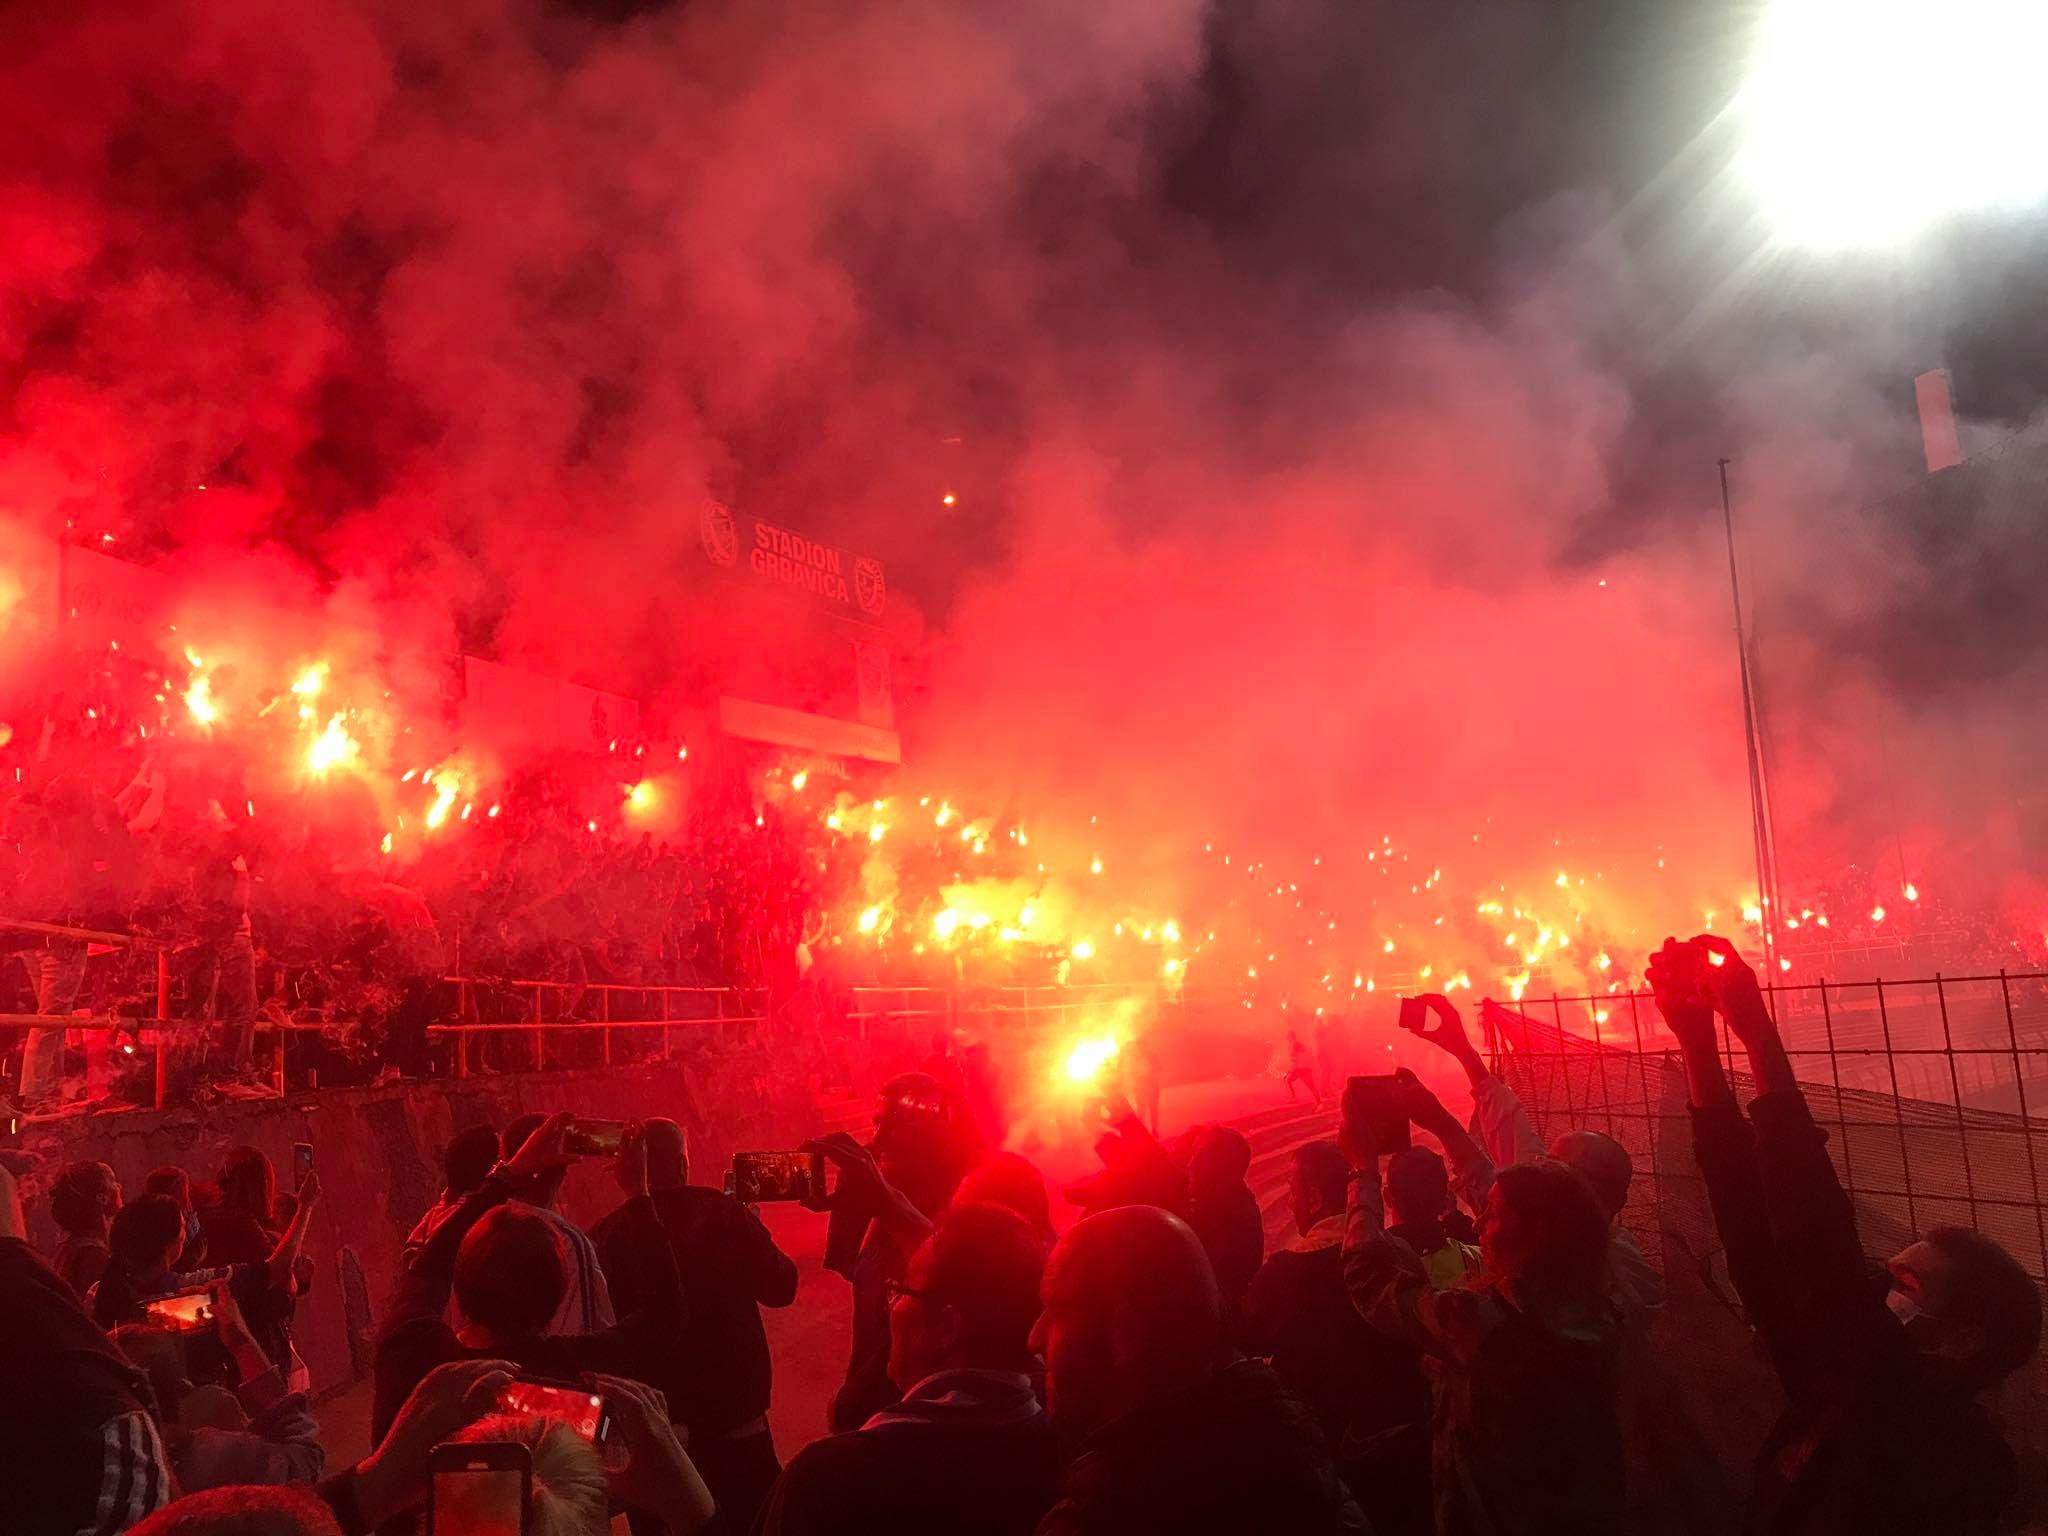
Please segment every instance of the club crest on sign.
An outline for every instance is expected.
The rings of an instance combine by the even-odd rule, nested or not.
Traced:
[[[879,560],[864,556],[856,558],[854,565],[855,594],[860,608],[869,614],[880,614],[887,598],[883,566]]]
[[[713,563],[723,566],[733,566],[737,556],[738,540],[734,521],[729,509],[716,501],[707,501],[703,506],[700,517],[700,536],[705,553]]]

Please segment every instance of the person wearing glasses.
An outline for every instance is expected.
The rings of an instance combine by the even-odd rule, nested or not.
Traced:
[[[1032,1385],[1029,1339],[1037,1314],[1045,1250],[1028,1222],[1001,1206],[969,1203],[947,1209],[912,1257],[902,1281],[888,1281],[889,1375],[903,1396],[856,1429],[813,1443],[791,1460],[770,1497],[760,1529],[767,1536],[825,1536],[829,1533],[888,1531],[894,1536],[941,1536],[970,1530],[995,1536],[1028,1536],[1053,1501],[1059,1471],[1052,1432]]]

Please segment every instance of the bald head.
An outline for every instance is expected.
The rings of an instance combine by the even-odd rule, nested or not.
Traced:
[[[1557,1138],[1550,1150],[1551,1157],[1578,1171],[1589,1181],[1610,1219],[1618,1215],[1625,1205],[1633,1175],[1633,1165],[1629,1153],[1614,1139],[1596,1131],[1582,1130],[1565,1133]]]
[[[648,1164],[649,1187],[654,1190],[681,1188],[687,1181],[687,1151],[685,1130],[675,1121],[663,1118],[654,1118],[644,1121],[644,1133]]]
[[[1033,1340],[1046,1359],[1048,1405],[1063,1433],[1084,1436],[1147,1400],[1195,1385],[1214,1374],[1226,1345],[1223,1305],[1210,1262],[1197,1237],[1185,1223],[1158,1207],[1129,1205],[1080,1220],[1058,1243],[1046,1265],[1042,1290],[1043,1310]]]

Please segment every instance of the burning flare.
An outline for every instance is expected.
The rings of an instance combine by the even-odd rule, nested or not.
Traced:
[[[1065,1062],[1065,1071],[1068,1078],[1078,1084],[1095,1081],[1106,1066],[1119,1055],[1120,1045],[1116,1037],[1112,1035],[1079,1039],[1071,1048]]]

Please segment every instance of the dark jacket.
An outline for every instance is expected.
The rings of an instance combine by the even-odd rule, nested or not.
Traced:
[[[1355,1180],[1343,1251],[1345,1281],[1354,1306],[1382,1335],[1413,1346],[1433,1361],[1437,1385],[1432,1454],[1432,1477],[1438,1536],[1554,1536],[1621,1529],[1624,1516],[1624,1465],[1617,1404],[1617,1361],[1622,1329],[1620,1310],[1604,1295],[1567,1308],[1538,1311],[1522,1307],[1508,1291],[1490,1280],[1442,1291],[1431,1289],[1421,1261],[1405,1241],[1380,1232],[1377,1211],[1361,1196],[1365,1183]]]
[[[853,1291],[851,1340],[845,1379],[828,1406],[829,1427],[836,1433],[857,1429],[875,1412],[895,1400],[898,1392],[888,1376],[889,1338],[887,1286],[892,1282],[900,1282],[908,1271],[909,1253],[878,1221],[870,1227],[849,1275]]]
[[[1264,1257],[1264,1221],[1256,1198],[1245,1183],[1236,1182],[1215,1190],[1197,1189],[1190,1192],[1186,1218],[1209,1257],[1226,1304],[1233,1316]]]
[[[484,1213],[513,1196],[509,1183],[493,1177],[467,1197],[398,1277],[378,1335],[374,1371],[372,1438],[380,1441],[415,1386],[436,1366],[460,1358],[508,1358],[534,1373],[572,1381],[592,1370],[657,1385],[676,1369],[677,1325],[683,1306],[681,1282],[653,1200],[644,1196],[627,1201],[618,1214],[645,1228],[650,1286],[644,1306],[609,1329],[591,1335],[551,1336],[475,1349],[463,1345],[446,1321],[456,1257],[463,1239]]]
[[[953,1371],[931,1376],[861,1429],[811,1443],[786,1467],[762,1515],[761,1536],[849,1536],[862,1532],[887,1532],[891,1536],[950,1536],[971,1531],[981,1536],[1028,1536],[1052,1502],[1058,1485],[1058,1459],[1051,1429],[1025,1375],[990,1371]]]
[[[1201,1533],[1286,1533],[1297,1536],[1366,1531],[1365,1520],[1335,1471],[1314,1416],[1262,1363],[1241,1360],[1191,1391],[1146,1406],[1096,1433],[1065,1472],[1058,1500],[1038,1526],[1039,1536],[1197,1536]]]
[[[1249,1286],[1240,1314],[1240,1339],[1248,1353],[1269,1355],[1279,1380],[1315,1412],[1341,1474],[1370,1519],[1377,1536],[1429,1530],[1430,1396],[1415,1347],[1379,1334],[1354,1309],[1343,1280],[1343,1216],[1332,1216],[1267,1260]]]
[[[1693,1111],[1695,1147],[1733,1280],[1791,1401],[1759,1455],[1746,1526],[1757,1532],[1957,1533],[1991,1531],[2016,1488],[2015,1458],[1972,1395],[1915,1348],[1870,1279],[1854,1216],[1803,1096],[1795,1091],[1761,1095],[1751,1104],[1749,1124],[1732,1101]]]
[[[720,1437],[766,1414],[770,1404],[771,1364],[760,1306],[787,1307],[795,1298],[798,1272],[753,1211],[719,1190],[689,1186],[659,1191],[652,1196],[682,1288],[683,1311],[670,1322],[676,1328],[681,1369],[658,1385],[666,1394],[670,1415],[698,1437]],[[624,1205],[601,1220],[593,1230],[615,1309],[621,1317],[660,1307],[657,1258],[646,1250],[655,1230]]]
[[[0,1527],[13,1536],[73,1536],[82,1531],[117,1532],[170,1499],[170,1472],[154,1422],[147,1382],[87,1316],[75,1294],[24,1241],[0,1237],[0,1441]]]
[[[209,1266],[218,1267],[265,1262],[277,1245],[279,1234],[270,1229],[252,1213],[240,1207],[217,1205],[199,1210],[199,1223]]]

